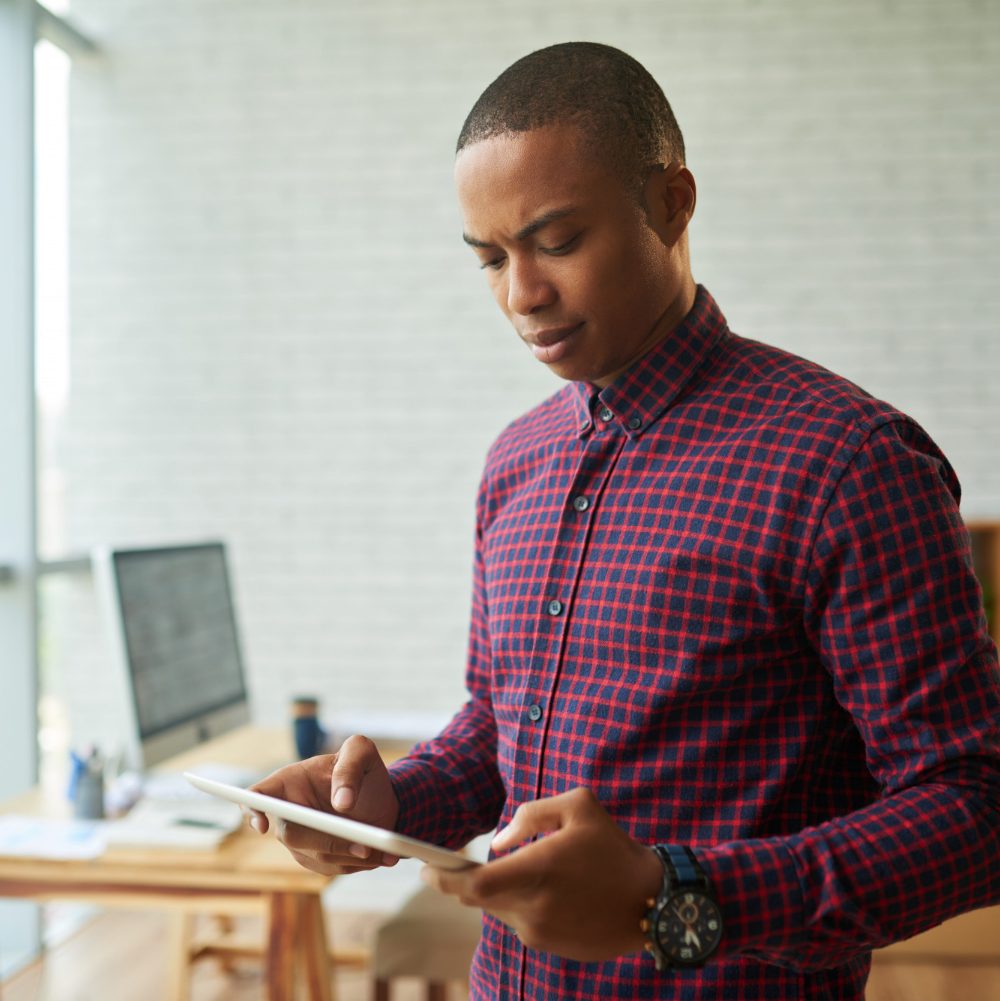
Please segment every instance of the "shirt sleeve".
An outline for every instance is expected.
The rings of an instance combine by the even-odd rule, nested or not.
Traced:
[[[492,830],[497,825],[504,800],[504,789],[497,767],[497,733],[490,692],[491,658],[485,590],[481,531],[477,526],[466,681],[470,699],[436,738],[419,744],[404,758],[390,766],[391,780],[401,806],[397,829],[401,833],[447,847],[458,848],[476,836]]]
[[[786,837],[738,841],[696,851],[719,894],[726,928],[725,949],[803,970],[839,965],[860,954],[923,931],[959,913],[998,902],[1000,895],[1000,694],[996,648],[988,634],[966,530],[958,512],[959,487],[947,460],[915,424],[896,418],[864,433],[834,488],[813,540],[805,592],[805,629],[831,679],[837,700],[850,714],[865,744],[868,767],[882,789],[879,800],[863,809]]]

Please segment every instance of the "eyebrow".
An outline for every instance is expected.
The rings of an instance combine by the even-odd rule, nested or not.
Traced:
[[[533,220],[515,234],[515,241],[519,242],[525,240],[548,225],[565,217],[575,212],[576,207],[566,207],[547,212]],[[463,232],[462,236],[465,243],[475,248],[488,248],[496,245],[475,238]]]

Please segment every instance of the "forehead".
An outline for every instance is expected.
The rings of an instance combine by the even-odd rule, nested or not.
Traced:
[[[500,135],[470,145],[459,153],[455,163],[455,182],[466,235],[486,240],[503,235],[509,236],[537,217],[551,210],[572,206],[584,210],[604,201],[622,185],[590,152],[580,131],[572,126],[554,124],[525,132]]]

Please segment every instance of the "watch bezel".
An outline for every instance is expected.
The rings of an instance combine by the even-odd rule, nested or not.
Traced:
[[[719,946],[723,931],[721,910],[713,894],[705,888],[681,886],[674,888],[669,895],[662,894],[658,897],[651,913],[650,922],[650,937],[667,966],[696,968],[702,966],[712,956]],[[713,915],[719,925],[707,947],[700,947],[692,957],[678,956],[678,943],[671,937],[665,941],[660,932],[661,917],[667,912],[668,920],[673,918],[668,912],[676,901],[687,902],[683,899],[689,896],[696,897],[701,914]]]

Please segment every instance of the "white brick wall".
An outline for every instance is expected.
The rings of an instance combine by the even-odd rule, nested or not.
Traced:
[[[330,0],[74,0],[74,17],[106,47],[104,60],[75,68],[72,95],[72,397],[66,439],[68,535],[72,549],[107,540],[138,542],[219,535],[230,539],[254,691],[261,719],[280,721],[289,694],[312,690],[329,707],[447,708],[461,701],[473,501],[483,451],[505,422],[554,388],[555,381],[514,341],[460,239],[450,177],[451,150],[463,117],[480,90],[514,58],[548,43],[575,38],[607,41],[635,54],[663,84],[685,132],[701,195],[692,239],[695,273],[716,295],[737,330],[824,362],[915,414],[950,453],[965,484],[967,512],[1000,514],[1000,345],[997,312],[1000,5],[977,1],[811,3],[741,0],[663,2],[372,0],[358,6]],[[98,642],[68,642],[61,683],[74,692],[104,685]]]

